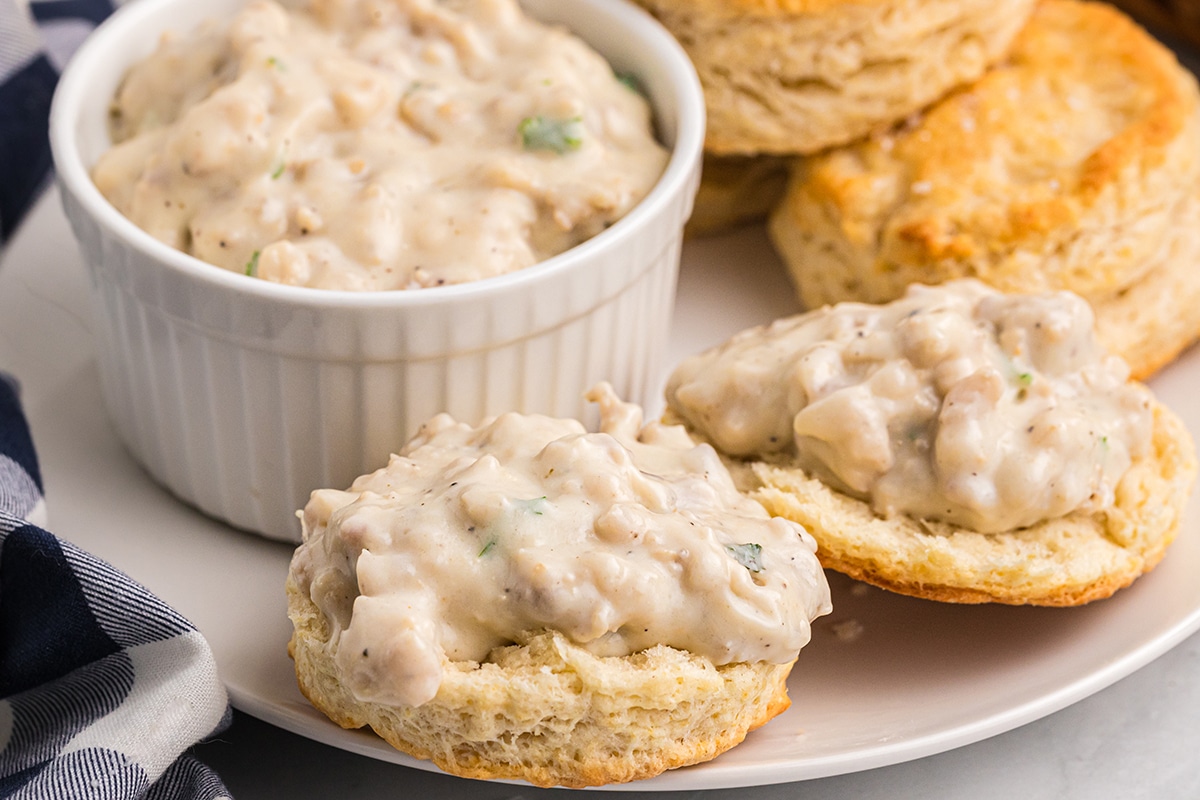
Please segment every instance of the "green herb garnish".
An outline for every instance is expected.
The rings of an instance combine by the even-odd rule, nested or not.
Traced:
[[[274,56],[269,56],[266,60],[267,66],[278,69],[281,71],[286,71],[286,68],[281,60]]]
[[[630,90],[640,95],[645,96],[645,92],[639,80],[634,74],[627,72],[621,72],[619,71],[614,73],[616,80]]]
[[[283,175],[287,165],[287,160],[290,140],[285,138],[280,144],[276,151],[275,157],[269,175],[272,180],[277,180]]]
[[[1018,374],[1017,378],[1019,383],[1023,386],[1027,387],[1031,385],[1033,381],[1033,377],[1032,373],[1026,372]]]
[[[547,500],[546,495],[528,500],[518,500],[514,503],[519,507],[536,515],[543,515]]]
[[[497,543],[497,538],[492,538],[487,542],[479,552],[478,557],[482,558],[484,556],[494,548]]]
[[[762,549],[760,545],[755,543],[745,543],[736,545],[726,545],[726,549],[738,563],[753,573],[761,572],[763,568],[761,557]]]
[[[568,120],[551,119],[540,116],[526,117],[518,127],[524,149],[531,151],[545,150],[561,154],[578,149],[582,144],[583,127],[581,118],[576,117]]]
[[[256,277],[260,255],[260,251],[255,249],[245,267],[245,275],[252,277]]]

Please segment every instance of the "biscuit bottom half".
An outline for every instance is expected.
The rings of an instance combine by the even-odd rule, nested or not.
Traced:
[[[434,699],[420,706],[395,706],[358,700],[339,680],[327,622],[316,606],[289,581],[287,589],[294,632],[289,646],[301,691],[315,706],[343,728],[370,727],[397,750],[431,761],[448,773],[468,778],[519,779],[538,786],[586,787],[648,778],[670,769],[706,761],[740,743],[748,733],[789,708],[786,681],[793,664],[741,663],[717,666],[705,658],[662,645],[624,657],[596,657],[555,632],[532,632],[515,645],[495,649],[484,663],[447,661],[443,683]]]
[[[802,524],[818,542],[818,556],[824,566],[893,592],[944,602],[1056,606],[1073,606],[1108,597],[1154,567],[1176,536],[1197,468],[1191,436],[1181,420],[1161,404],[1155,406],[1152,448],[1148,456],[1135,461],[1118,485],[1113,506],[1097,513],[1077,512],[1018,530],[985,534],[942,523],[901,516],[886,519],[876,515],[867,503],[840,493],[797,469],[755,462],[738,471],[745,489],[771,512]]]
[[[705,154],[701,179],[692,214],[684,230],[689,237],[716,235],[745,224],[761,223],[783,197],[788,177],[788,159],[774,156],[733,156],[723,157]]]

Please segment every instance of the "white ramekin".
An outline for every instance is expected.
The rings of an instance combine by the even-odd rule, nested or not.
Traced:
[[[657,131],[673,152],[666,171],[649,196],[627,216],[583,245],[523,271],[470,284],[406,292],[348,293],[283,286],[221,270],[169,247],[137,228],[103,199],[89,177],[89,168],[110,144],[106,126],[109,103],[126,68],[150,52],[164,29],[183,29],[239,6],[242,0],[136,0],[103,24],[75,55],[60,81],[52,106],[50,135],[62,200],[90,273],[95,342],[105,402],[119,436],[147,472],[181,499],[234,526],[288,542],[300,538],[295,514],[315,488],[347,486],[355,476],[379,467],[429,417],[442,410],[469,422],[509,410],[587,417],[582,395],[595,381],[608,380],[630,400],[648,404],[656,390],[673,302],[683,228],[696,190],[704,130],[703,97],[694,69],[674,40],[647,14],[624,0],[526,0],[526,10],[542,20],[564,23],[607,57],[616,69],[637,74],[654,107]]]

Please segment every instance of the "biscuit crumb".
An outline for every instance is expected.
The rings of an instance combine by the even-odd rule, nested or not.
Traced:
[[[844,621],[832,624],[831,629],[839,642],[846,643],[852,643],[858,640],[862,635],[864,631],[864,626],[856,619],[849,619]]]

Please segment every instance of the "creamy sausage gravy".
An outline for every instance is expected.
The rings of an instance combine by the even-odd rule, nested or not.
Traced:
[[[1093,338],[1091,310],[1083,300],[1069,293],[1007,297],[971,280],[934,287],[913,286],[904,297],[888,305],[840,304],[743,332],[723,345],[684,361],[672,376],[667,389],[669,408],[729,455],[793,462],[841,491],[870,502],[877,513],[945,521],[980,532],[998,532],[1022,527],[1077,511],[1111,506],[1115,487],[1133,459],[1149,452],[1152,420],[1149,390],[1129,381],[1125,362],[1105,354]]]
[[[431,420],[386,468],[358,479],[348,491],[317,490],[303,512],[304,541],[293,558],[294,579],[332,623],[331,646],[349,687],[360,700],[417,705],[436,695],[445,659],[481,662],[494,647],[511,644],[522,631],[552,628],[599,656],[626,655],[661,643],[708,657],[714,662],[790,662],[810,639],[810,620],[830,610],[829,591],[810,536],[797,524],[769,516],[760,506],[740,495],[712,447],[695,445],[680,426],[643,425],[639,408],[620,402],[606,385],[589,395],[601,405],[600,432],[590,433],[577,421],[508,413],[474,428],[441,415]]]
[[[620,218],[649,191],[664,168],[668,154],[653,138],[648,103],[580,39],[526,17],[514,0],[314,0],[298,8],[254,0],[227,25],[212,23],[185,37],[165,35],[154,53],[127,73],[110,108],[114,146],[93,168],[97,187],[122,213],[158,239],[220,267],[287,284],[346,290],[404,289],[465,282],[522,269],[587,239]]]

